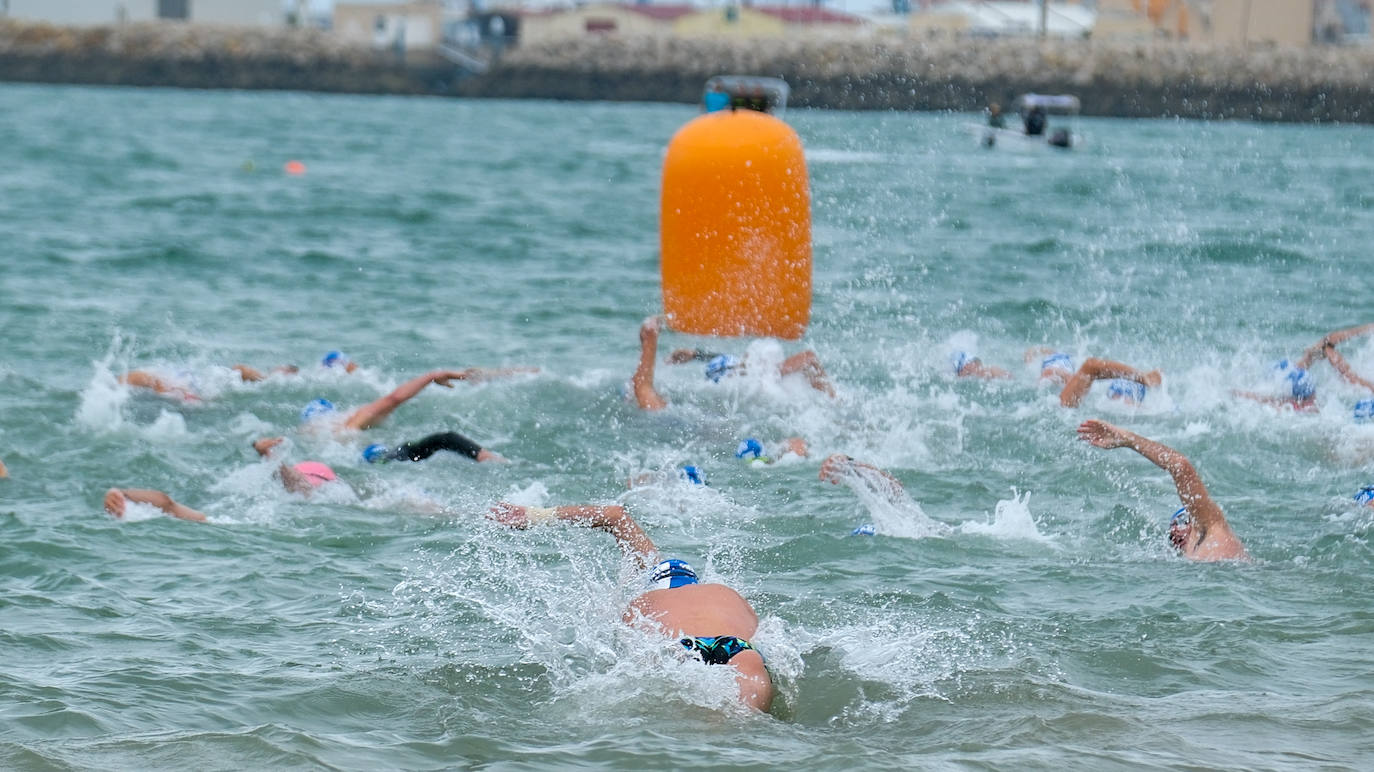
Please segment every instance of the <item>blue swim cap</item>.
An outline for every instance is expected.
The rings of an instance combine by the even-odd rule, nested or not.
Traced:
[[[1361,422],[1374,417],[1374,399],[1366,399],[1357,402],[1354,407],[1353,414],[1355,420]]]
[[[734,456],[739,459],[755,459],[763,457],[763,446],[756,438],[748,438],[739,443]]]
[[[1073,365],[1072,359],[1066,354],[1062,352],[1055,352],[1041,361],[1041,370],[1058,369],[1072,373],[1076,369]]]
[[[650,584],[657,589],[670,589],[698,583],[698,578],[696,573],[689,564],[684,561],[676,559],[671,559],[660,562],[653,568],[650,579]]]
[[[1374,501],[1374,485],[1364,487],[1354,496],[1354,500],[1358,503],[1363,505],[1367,505]]]
[[[707,362],[705,373],[707,378],[713,382],[717,382],[738,365],[738,360],[733,356],[726,354],[721,354],[714,357]]]
[[[962,369],[974,359],[969,353],[965,351],[958,350],[951,352],[949,359],[954,375],[959,375]]]
[[[324,415],[327,415],[335,410],[333,403],[326,399],[322,398],[317,398],[306,405],[300,413],[300,422],[307,422]]]
[[[1124,400],[1128,402],[1137,403],[1143,401],[1146,393],[1146,388],[1143,384],[1127,379],[1117,379],[1110,380],[1108,391],[1108,396],[1113,399]]]
[[[388,452],[387,446],[380,444],[370,444],[362,451],[362,455],[365,461],[369,463],[375,463],[388,460],[386,457]]]
[[[1290,383],[1292,396],[1298,400],[1306,400],[1312,398],[1315,392],[1314,384],[1307,370],[1298,368],[1293,368],[1286,373],[1286,378]]]
[[[874,524],[868,523],[870,524],[863,524],[855,528],[851,533],[851,535],[876,535],[876,530]]]
[[[336,350],[331,350],[325,355],[321,361],[322,365],[327,368],[338,366],[347,366],[350,360],[343,352]]]
[[[1170,522],[1170,527],[1173,527],[1180,519],[1184,519],[1185,523],[1189,519],[1186,507],[1181,507],[1173,513]]]
[[[694,465],[684,465],[680,471],[680,476],[692,483],[698,485],[706,485],[704,471]]]

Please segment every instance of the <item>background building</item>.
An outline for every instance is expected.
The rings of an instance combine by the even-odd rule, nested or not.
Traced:
[[[205,23],[262,26],[280,26],[286,23],[286,9],[281,0],[0,0],[0,15],[19,20],[43,22],[59,25],[92,25],[169,20]]]
[[[397,3],[361,3],[335,2],[332,27],[334,34],[349,42],[367,44],[380,48],[395,48],[399,50],[421,50],[433,48],[439,44],[443,36],[444,9],[441,3],[420,1]]]

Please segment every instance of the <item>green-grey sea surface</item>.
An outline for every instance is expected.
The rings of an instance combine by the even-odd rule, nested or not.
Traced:
[[[1374,428],[1352,418],[1361,390],[1316,364],[1318,412],[1299,415],[1233,396],[1233,388],[1277,394],[1272,365],[1335,329],[1374,319],[1374,128],[1080,119],[1073,151],[978,146],[974,115],[788,111],[807,151],[812,197],[815,297],[806,339],[775,344],[663,334],[663,349],[699,346],[762,358],[814,348],[837,387],[834,400],[761,367],[713,385],[698,364],[658,367],[667,410],[645,415],[624,400],[643,317],[660,311],[657,228],[660,168],[667,141],[696,111],[681,105],[485,101],[1,85],[0,93],[0,456],[11,474],[0,485],[0,764],[9,769],[891,768],[950,769],[1368,769],[1374,761],[1374,512],[1351,497],[1374,478]],[[625,503],[665,552],[744,592],[761,615],[758,638],[780,692],[769,715],[734,705],[730,671],[683,660],[672,643],[625,628],[620,613],[641,585],[606,534],[560,525],[508,532],[482,516],[501,499],[533,504]],[[1076,440],[1077,423],[1099,416],[1176,447],[1192,459],[1255,561],[1193,565],[1167,548],[1165,527],[1179,500],[1167,475],[1130,450],[1100,451]],[[1109,400],[1101,383],[1079,409],[1063,409],[1022,353],[1039,345],[1161,369],[1166,381],[1137,408]],[[340,438],[299,428],[300,408],[318,396],[351,409],[435,367],[538,366],[538,374],[426,390],[375,430]],[[443,453],[422,463],[364,464],[364,443],[395,444],[441,430],[456,430],[511,459],[503,466]],[[909,501],[817,480],[821,459],[841,452],[886,468],[906,485]],[[110,486],[158,488],[211,517],[203,526],[135,507],[120,521],[101,510]],[[341,479],[309,497],[287,494],[272,475],[277,463],[327,461]],[[811,456],[747,466],[733,457],[742,438],[773,442],[803,436]],[[198,403],[132,392],[115,381],[130,369],[152,370],[198,391]],[[949,361],[961,349],[1012,372],[1004,382],[956,382]],[[1374,378],[1374,340],[1359,337],[1341,347],[1356,371]],[[302,368],[241,384],[227,365]],[[259,460],[249,443],[271,434],[288,437],[277,460]],[[351,376],[318,364],[331,348],[362,364]],[[673,470],[688,462],[705,469],[709,488],[680,482]]]

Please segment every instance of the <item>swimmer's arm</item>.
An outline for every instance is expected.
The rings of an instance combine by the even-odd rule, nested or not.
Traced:
[[[956,374],[961,377],[972,377],[989,380],[998,379],[1009,379],[1013,377],[1009,371],[999,367],[984,364],[978,358],[969,362]]]
[[[904,494],[904,486],[897,479],[887,472],[877,467],[842,454],[832,454],[822,464],[818,478],[837,485],[850,479],[867,477],[874,478],[887,489],[882,491],[893,503],[900,501]]]
[[[668,403],[656,390],[654,384],[655,361],[660,324],[658,317],[647,317],[640,327],[641,352],[639,361],[631,381],[632,391],[638,407],[643,410],[659,410],[665,408]]]
[[[265,379],[264,374],[256,369],[244,364],[236,364],[230,368],[239,373],[242,381],[247,382],[259,382]]]
[[[1364,379],[1354,372],[1342,355],[1333,347],[1328,347],[1326,351],[1326,358],[1332,366],[1344,379],[1353,384],[1360,386],[1374,392],[1374,383]]]
[[[1332,332],[1325,336],[1321,342],[1325,345],[1334,346],[1352,338],[1369,334],[1374,333],[1374,323],[1368,323]]]
[[[535,524],[555,519],[608,532],[615,537],[622,550],[634,556],[641,568],[647,568],[657,553],[656,546],[639,525],[621,505],[599,506],[581,505],[547,508],[529,507],[500,502],[490,510],[489,517],[511,527],[523,529]]]
[[[1233,396],[1277,407],[1293,406],[1292,399],[1276,397],[1248,391],[1232,390],[1231,393]]]
[[[494,368],[485,368],[471,367],[461,371],[458,380],[464,380],[476,382],[519,374],[530,374],[540,372],[538,367],[520,366],[522,367]]]
[[[158,377],[144,371],[133,370],[116,378],[119,382],[131,386],[150,389],[158,393],[168,393],[176,390]]]
[[[1068,379],[1060,395],[1061,405],[1065,407],[1077,407],[1088,393],[1094,381],[1118,378],[1125,378],[1150,387],[1158,386],[1163,379],[1157,370],[1143,371],[1122,362],[1091,357],[1084,361],[1077,371]]]
[[[277,471],[278,476],[286,490],[291,493],[308,494],[314,489],[307,476],[283,462],[279,467]]]
[[[0,461],[0,478],[8,478],[8,473],[7,469],[2,461]]]
[[[267,376],[260,371],[250,366],[243,364],[237,364],[229,368],[239,373],[243,382],[259,382],[264,380]],[[273,368],[271,372],[283,374],[295,374],[299,372],[299,368],[294,365],[284,365]]]
[[[1308,369],[1312,363],[1324,358],[1330,358],[1334,351],[1335,346],[1351,338],[1374,333],[1374,322],[1331,332],[1304,351],[1303,356],[1295,362],[1295,366],[1301,369]]]
[[[417,395],[427,386],[432,383],[452,389],[450,381],[465,379],[464,371],[436,370],[406,382],[387,395],[352,412],[344,424],[346,428],[361,430],[373,427],[385,420],[395,409]]]
[[[104,501],[105,509],[117,517],[122,517],[125,511],[125,505],[127,501],[150,504],[179,519],[197,522],[205,522],[207,518],[204,514],[174,501],[169,495],[161,491],[148,489],[125,489],[111,488],[106,494]]]
[[[1091,419],[1081,424],[1078,430],[1079,438],[1101,448],[1110,449],[1120,447],[1130,448],[1170,474],[1174,482],[1178,496],[1195,524],[1207,528],[1225,524],[1225,518],[1221,509],[1213,500],[1192,463],[1181,453],[1161,443],[1101,421]]]

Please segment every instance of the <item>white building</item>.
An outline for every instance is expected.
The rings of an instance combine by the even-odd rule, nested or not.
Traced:
[[[285,24],[286,14],[282,0],[0,0],[0,16],[17,20],[76,26],[169,20],[222,24],[261,26],[280,26]]]
[[[1041,3],[1010,0],[965,0],[929,4],[921,10],[914,9],[910,15],[910,28],[914,34],[935,30],[957,31],[962,34],[982,36],[1031,36],[1040,33]],[[1092,9],[1076,3],[1052,2],[1047,6],[1044,18],[1046,34],[1053,37],[1085,37],[1092,31],[1097,13]]]

